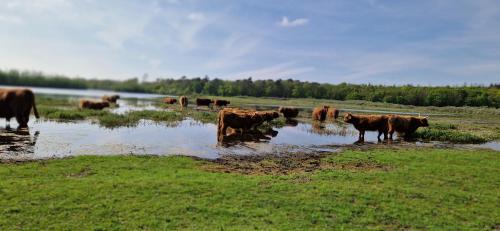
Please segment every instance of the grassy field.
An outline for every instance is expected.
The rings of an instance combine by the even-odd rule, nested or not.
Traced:
[[[266,229],[293,230],[316,229],[326,230],[339,229],[434,229],[457,230],[487,230],[500,228],[500,182],[500,156],[498,152],[482,150],[426,149],[374,149],[366,151],[348,150],[335,154],[328,154],[311,160],[303,159],[295,163],[272,157],[251,161],[240,160],[234,163],[223,163],[198,160],[186,157],[89,156],[24,163],[0,163],[0,230],[31,229],[103,229],[147,229],[235,230]],[[279,169],[285,167],[291,171],[258,171],[266,168]],[[294,168],[308,162],[313,168]]]

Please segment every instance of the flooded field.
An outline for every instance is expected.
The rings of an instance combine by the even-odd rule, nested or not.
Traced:
[[[274,128],[278,135],[257,141],[229,143],[218,143],[216,135],[216,124],[198,122],[191,119],[187,119],[176,123],[156,123],[149,121],[142,121],[137,127],[121,127],[112,129],[104,128],[89,121],[67,122],[40,121],[31,123],[29,131],[18,131],[14,129],[0,129],[0,147],[1,159],[38,159],[78,155],[137,154],[168,155],[186,155],[204,158],[216,158],[220,155],[227,154],[259,154],[301,151],[319,151],[318,146],[335,144],[339,145],[346,144],[351,144],[357,140],[357,134],[351,129],[346,127],[342,128],[331,124],[322,129],[315,128],[309,124],[301,123],[294,127]],[[376,134],[371,132],[368,141],[376,141]],[[329,151],[335,150],[330,147]]]
[[[340,146],[354,144],[357,140],[357,132],[352,126],[341,123],[312,123],[299,122],[295,124],[272,128],[268,135],[245,141],[226,143],[218,143],[217,138],[217,128],[215,124],[209,123],[203,123],[190,118],[175,122],[154,122],[142,119],[137,126],[127,127],[106,128],[90,120],[59,122],[41,119],[37,120],[31,118],[29,125],[29,130],[17,130],[15,120],[11,121],[10,127],[0,121],[0,159],[8,159],[19,160],[53,158],[81,155],[125,155],[129,154],[146,155],[185,155],[211,159],[227,154],[247,155],[252,154],[275,154],[295,152],[307,152],[336,151]],[[157,107],[153,102],[147,99],[159,97],[158,95],[134,94],[122,94],[124,99],[118,101],[119,107],[110,109],[112,113],[121,114],[136,110],[170,110]],[[110,92],[90,91],[45,89],[33,88],[37,94],[49,94],[61,97],[79,98],[84,97],[96,98]],[[375,132],[366,132],[366,143],[377,143],[377,138]],[[497,142],[490,142],[481,146],[498,150],[499,146]]]

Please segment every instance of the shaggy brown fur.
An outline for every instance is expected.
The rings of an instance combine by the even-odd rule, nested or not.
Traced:
[[[79,102],[79,108],[82,109],[86,109],[101,110],[105,108],[110,106],[110,103],[106,101],[102,102],[93,101],[85,99],[81,99]]]
[[[177,99],[166,97],[168,98],[164,98],[163,101],[164,103],[169,104],[175,104],[177,103]]]
[[[206,106],[210,107],[210,104],[214,103],[214,101],[210,99],[197,98],[196,101],[196,105],[199,106]]]
[[[226,106],[231,103],[230,102],[230,101],[225,100],[221,100],[217,99],[214,101],[214,105],[218,107]]]
[[[299,110],[297,108],[289,107],[280,107],[278,110],[279,112],[283,114],[283,116],[287,119],[294,118],[298,116]]]
[[[187,107],[188,105],[188,98],[186,96],[182,96],[179,98],[179,102],[181,106],[182,107]]]
[[[388,116],[384,115],[354,115],[348,112],[344,117],[344,122],[353,124],[355,128],[359,131],[359,140],[362,141],[364,140],[365,131],[379,131],[378,137],[379,142],[381,134],[384,134],[384,139],[387,139],[388,128],[387,124]]]
[[[321,106],[323,107],[318,107],[313,109],[312,116],[313,120],[321,121],[325,121],[326,119],[327,114],[329,107],[330,106]]]
[[[393,134],[394,132],[403,133],[405,138],[409,138],[411,134],[415,132],[419,127],[429,127],[428,123],[427,118],[423,117],[401,116],[395,115],[391,115],[388,119],[388,126],[389,138],[391,139],[393,138]]]
[[[36,118],[39,118],[35,103],[35,95],[31,90],[27,89],[0,89],[0,118],[5,118],[8,123],[12,117],[15,117],[20,127],[27,127],[29,120],[29,115],[32,108]]]
[[[272,120],[279,117],[279,115],[277,112],[263,111],[258,111],[235,109],[222,109],[218,114],[218,138],[220,142],[226,134],[227,128],[239,129],[242,134],[250,130],[254,130],[264,122]]]
[[[339,116],[339,110],[338,110],[335,108],[331,107],[330,109],[329,107],[327,114],[328,118],[336,120],[334,119],[337,119]]]
[[[119,95],[113,95],[109,96],[105,95],[106,96],[101,97],[102,101],[116,104],[117,100],[121,98],[120,97]]]

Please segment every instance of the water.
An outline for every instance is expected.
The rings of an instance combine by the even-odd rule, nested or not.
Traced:
[[[327,126],[324,131],[336,133],[336,129],[349,131],[342,135],[327,135],[320,132],[309,124],[299,124],[295,127],[274,128],[279,133],[276,137],[256,142],[239,142],[228,144],[217,142],[217,128],[215,124],[203,123],[188,119],[174,123],[155,123],[148,121],[142,121],[137,127],[122,127],[111,129],[104,128],[89,121],[84,121],[65,123],[50,121],[39,121],[33,122],[34,118],[30,122],[30,131],[24,130],[19,132],[14,129],[0,129],[0,159],[38,159],[84,155],[123,155],[127,154],[150,155],[185,155],[206,158],[215,158],[225,154],[238,154],[243,155],[303,151],[311,151],[315,145],[350,144],[356,141],[358,135],[348,128],[339,128],[334,125]],[[367,135],[367,140],[376,141],[376,133]],[[15,127],[15,121],[11,125]]]
[[[11,159],[18,160],[56,158],[81,155],[126,155],[130,154],[145,155],[185,155],[211,159],[227,154],[236,154],[240,155],[299,152],[336,151],[338,146],[352,144],[357,141],[358,133],[352,126],[341,123],[301,123],[274,129],[273,136],[269,135],[251,139],[244,142],[239,139],[235,142],[217,142],[217,128],[215,124],[197,122],[189,118],[182,121],[171,123],[155,123],[143,120],[135,127],[120,127],[111,129],[102,127],[90,121],[60,122],[30,119],[29,125],[29,130],[23,130],[11,129],[17,127],[15,120],[11,121],[11,128],[6,126],[4,120],[0,119],[0,159]],[[155,107],[149,99],[162,96],[146,94],[118,93],[123,97],[118,102],[121,106],[110,110],[114,113],[119,114],[134,110],[166,110]],[[71,94],[67,97],[79,98],[84,97],[98,97],[111,92],[88,90],[67,90],[61,89],[31,88],[38,94],[62,95]],[[365,142],[377,142],[377,132],[366,132]],[[500,150],[500,144],[496,141],[479,146],[493,149]]]
[[[84,89],[66,89],[56,88],[34,87],[23,87],[19,86],[19,87],[24,88],[28,88],[32,90],[36,94],[50,95],[63,96],[78,97],[95,98],[99,98],[104,95],[109,95],[120,94],[121,98],[130,99],[148,99],[165,97],[165,95],[142,93],[117,92],[111,91],[102,90]],[[18,86],[13,86],[8,86],[0,85],[0,88],[18,88]]]

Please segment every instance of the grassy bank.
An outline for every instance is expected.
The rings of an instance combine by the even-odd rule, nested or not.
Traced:
[[[479,230],[498,229],[500,213],[499,208],[500,156],[498,152],[489,151],[443,150],[438,149],[400,150],[379,149],[367,151],[346,151],[318,159],[316,171],[297,171],[281,175],[223,173],[225,168],[218,163],[194,160],[186,157],[145,157],[123,156],[100,157],[90,156],[26,163],[0,164],[0,230],[26,229],[202,229],[206,230],[235,229],[279,229],[284,230],[325,229],[424,229]],[[281,160],[264,159],[254,164],[280,166]]]

